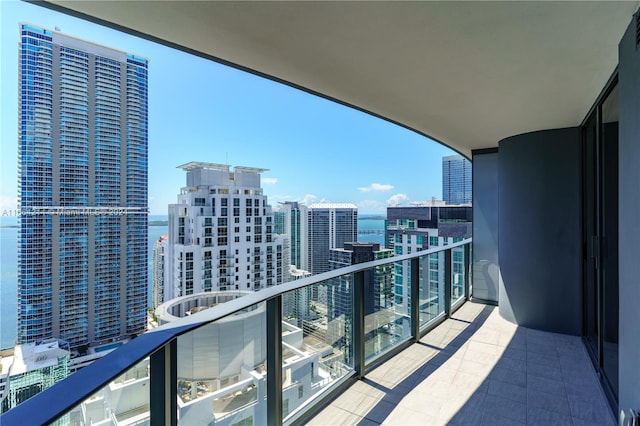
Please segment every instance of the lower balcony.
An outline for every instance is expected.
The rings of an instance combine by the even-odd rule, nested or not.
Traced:
[[[467,302],[448,319],[413,345],[373,369],[309,419],[308,425],[348,424],[355,425],[611,425],[616,424],[580,337],[544,332],[517,326],[501,318],[495,306]]]

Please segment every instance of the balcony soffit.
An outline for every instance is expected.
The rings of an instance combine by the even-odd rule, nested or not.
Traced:
[[[223,60],[356,107],[393,121],[429,136],[466,155],[474,149],[493,147],[503,138],[530,131],[579,125],[617,65],[617,46],[638,5],[639,1],[566,2],[323,2],[116,1],[50,0],[49,4],[121,27],[153,39],[203,55]]]

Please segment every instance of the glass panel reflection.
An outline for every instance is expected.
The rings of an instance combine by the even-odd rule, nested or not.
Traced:
[[[352,329],[353,323],[352,292],[352,280],[349,273],[349,278],[329,280],[308,287],[283,294],[282,308],[283,322],[282,326],[283,358],[282,372],[283,376],[283,414],[285,418],[313,397],[317,395],[338,380],[353,372],[353,346]]]
[[[261,303],[180,336],[177,340],[177,365],[178,417],[179,423],[184,425],[220,423],[231,424],[242,422],[249,424],[262,424],[266,422],[266,313],[265,304]],[[185,301],[188,305],[182,306],[179,310],[187,315],[216,305],[215,293],[202,293],[200,297]]]
[[[420,316],[420,328],[424,327],[433,320],[444,314],[445,310],[445,300],[444,293],[445,289],[444,282],[444,252],[440,252],[429,255],[420,258],[420,270],[419,284],[420,304],[419,308]]]
[[[464,246],[452,249],[452,302],[454,304],[465,297],[465,284],[466,280],[464,264],[466,260],[464,257]]]
[[[83,402],[55,424],[68,424],[74,426],[81,426],[93,424],[132,424],[148,424],[150,420],[149,389],[149,359],[148,357],[128,370],[122,375]]]
[[[364,311],[365,319],[364,323],[365,341],[365,359],[369,361],[381,353],[392,347],[398,342],[409,337],[411,333],[410,322],[410,306],[409,302],[410,290],[410,271],[409,260],[380,266],[366,270],[364,274]],[[404,286],[404,279],[400,287],[406,287],[400,291],[408,296],[405,304],[403,297],[395,298],[401,294],[394,293],[397,286],[395,273],[400,262],[405,266],[401,269],[406,273],[406,286]]]

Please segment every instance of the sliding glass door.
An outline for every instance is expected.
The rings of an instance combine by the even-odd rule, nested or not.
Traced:
[[[583,332],[588,349],[612,404],[617,406],[618,380],[618,185],[618,89],[615,81],[587,120],[583,128],[583,243],[584,327]]]

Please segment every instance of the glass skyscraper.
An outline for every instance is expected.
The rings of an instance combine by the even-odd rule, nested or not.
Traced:
[[[288,234],[290,238],[290,250],[291,252],[290,261],[297,269],[308,270],[308,234],[307,230],[308,224],[308,208],[303,204],[291,201],[288,201],[280,204],[280,211],[273,214],[278,213],[278,217],[282,217],[282,226],[275,232],[279,233]]]
[[[18,343],[26,343],[54,337],[68,341],[72,348],[120,339],[145,330],[147,297],[147,215],[148,59],[28,24],[20,24],[21,39],[19,47],[19,178],[20,218],[18,292]]]
[[[314,275],[332,270],[329,263],[331,249],[343,247],[344,243],[357,241],[357,206],[349,203],[317,203],[308,206],[308,249],[307,254],[309,271]]]
[[[447,156],[442,158],[442,187],[443,199],[446,204],[468,204],[472,202],[472,166],[471,162],[460,155]]]

